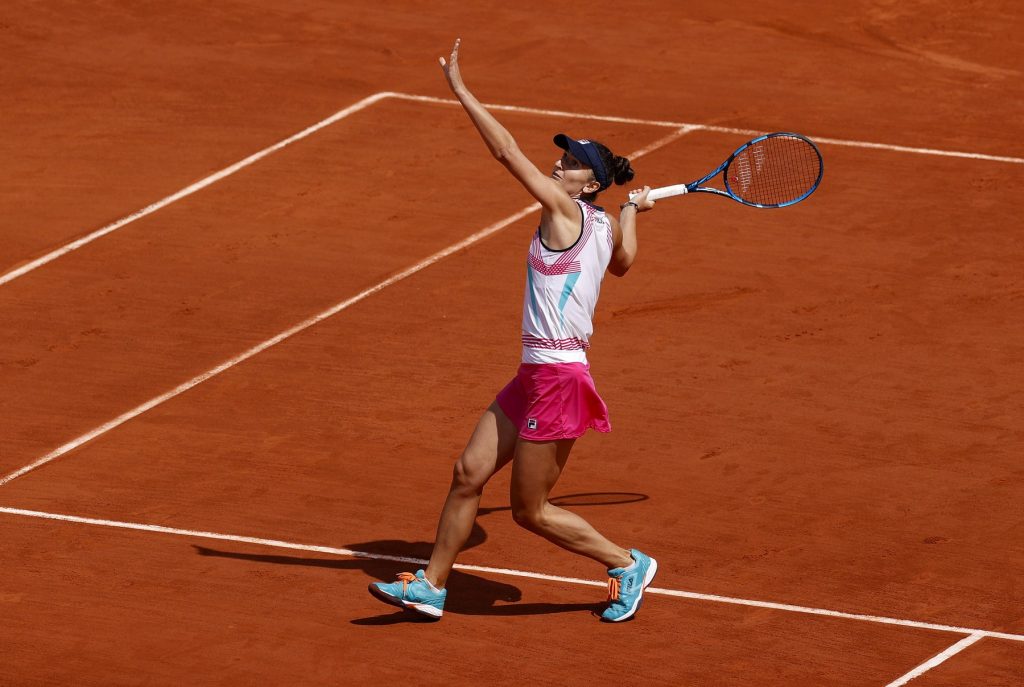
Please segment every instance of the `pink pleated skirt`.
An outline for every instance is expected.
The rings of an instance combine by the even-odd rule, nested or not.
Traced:
[[[516,375],[497,395],[496,399],[503,412],[518,427],[520,438],[533,441],[546,441],[580,437],[590,428],[604,433],[611,430],[607,407],[597,391],[589,371],[589,363],[564,363],[530,364],[525,363],[520,365]]]

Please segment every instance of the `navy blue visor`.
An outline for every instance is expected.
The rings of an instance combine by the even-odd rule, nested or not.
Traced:
[[[600,185],[600,190],[606,189],[611,183],[597,148],[592,142],[586,139],[576,140],[571,138],[564,134],[557,134],[553,139],[555,145],[571,154],[580,162],[591,167],[595,177]]]

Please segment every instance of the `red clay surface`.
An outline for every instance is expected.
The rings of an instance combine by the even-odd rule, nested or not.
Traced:
[[[653,552],[663,564],[656,586],[1015,633],[1024,633],[1024,591],[1016,581],[1024,562],[1022,371],[1024,165],[825,145],[826,183],[808,202],[781,212],[759,212],[707,196],[667,201],[641,219],[641,257],[625,280],[606,279],[591,356],[595,378],[611,408],[614,432],[580,441],[557,493],[630,492],[647,500],[579,510],[616,541]],[[786,2],[716,8],[651,8],[642,22],[609,3],[585,16],[596,38],[584,45],[571,37],[584,14],[548,16],[540,4],[362,7],[294,2],[288,12],[240,4],[149,9],[24,4],[0,22],[10,100],[4,114],[0,274],[132,212],[378,91],[445,95],[435,60],[461,34],[466,79],[484,101],[570,111],[703,123],[1020,157],[1021,62],[1011,48],[1024,23],[1007,2],[938,11],[924,3],[825,4],[797,15]],[[401,569],[392,564],[2,515],[1,684],[490,683],[586,684],[631,676],[607,651],[634,652],[650,684],[885,685],[960,639],[959,635],[652,596],[634,623],[609,629],[589,616],[601,589],[473,573],[456,575],[442,624],[409,623],[365,594],[366,583]],[[0,287],[0,476],[497,221],[531,202],[490,159],[461,110],[387,99],[169,207]],[[516,366],[523,255],[537,217],[527,217],[1,488],[0,505],[403,555],[426,556],[452,463],[479,413]],[[516,529],[508,516],[505,475],[492,484],[463,562],[598,579],[601,569]],[[549,165],[554,131],[580,132],[629,153],[667,134],[660,128],[521,114],[499,114],[533,159]],[[914,681],[923,685],[1016,685],[1024,681],[1021,643],[988,638]],[[637,160],[640,183],[670,184],[717,164],[743,137],[698,131]],[[597,73],[591,44],[622,53]],[[425,670],[422,649],[438,651]]]
[[[942,650],[950,635],[661,598],[646,604],[644,621],[627,630],[595,621],[591,613],[599,590],[561,587],[535,581],[457,574],[458,583],[469,591],[450,603],[452,613],[438,624],[415,623],[362,592],[368,577],[389,574],[389,563],[282,552],[239,545],[226,546],[103,529],[95,532],[28,521],[5,531],[4,565],[14,571],[11,584],[49,596],[48,604],[29,594],[8,594],[1,607],[30,607],[34,614],[17,613],[0,630],[6,653],[18,659],[18,684],[180,683],[184,679],[207,683],[322,684],[551,684],[628,681],[641,663],[645,679],[653,683],[747,685],[755,683],[853,685],[882,682],[922,656]],[[634,661],[607,660],[610,647],[624,641],[636,651]],[[832,666],[829,676],[819,674],[822,664]],[[50,574],[58,564],[68,571],[61,575]],[[50,629],[45,638],[38,635],[40,624]]]
[[[1024,672],[1024,645],[1018,642],[1002,642],[985,639],[963,653],[930,671],[914,681],[914,687],[958,687],[962,685],[970,685],[974,687],[1000,687],[1006,685],[1020,684],[1021,676]]]

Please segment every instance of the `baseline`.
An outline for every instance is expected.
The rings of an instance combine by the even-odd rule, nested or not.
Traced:
[[[169,196],[28,263],[0,275],[1,286],[120,228],[220,180],[278,150],[385,98],[392,98],[416,102],[450,105],[459,105],[457,100],[395,92],[378,92],[284,140],[260,151]],[[552,116],[571,117],[600,121],[653,126],[691,131],[706,131],[755,136],[766,132],[755,130],[702,124],[602,115],[490,103],[485,106],[492,110]],[[836,138],[812,136],[816,142],[833,145],[919,154],[980,160],[1024,165],[1024,158],[906,146]]]
[[[265,350],[327,319],[383,289],[407,278],[452,254],[484,239],[520,219],[540,209],[540,204],[535,202],[518,211],[433,254],[400,272],[321,312],[274,336],[207,371],[200,374],[170,390],[147,401],[84,434],[60,446],[33,462],[0,478],[0,487],[56,459],[134,418],[239,364]],[[632,158],[638,158],[666,145],[692,130],[687,128],[680,129],[628,155]]]
[[[1024,642],[1024,635],[879,616],[850,613],[825,609],[661,588],[649,587],[647,593],[704,601],[746,606],[882,624],[969,635],[918,668],[925,670],[943,661],[984,637]],[[303,544],[272,539],[177,528],[158,525],[101,519],[0,506],[0,513],[10,515],[106,527],[150,532],[196,538],[243,543],[269,547],[322,553],[343,556],[425,565],[427,561],[423,559],[365,552],[327,546]],[[605,582],[520,570],[456,563],[455,569],[605,588]]]
[[[577,113],[555,110],[495,104],[486,104],[486,108],[502,111],[552,116],[573,117],[610,122],[695,130],[738,134],[748,136],[756,136],[767,132],[756,130],[691,123]],[[928,155],[971,159],[1024,165],[1024,158],[958,151],[924,148],[837,138],[810,136],[814,141],[832,145]],[[413,101],[449,105],[460,105],[457,100],[400,93],[390,93],[390,97]]]

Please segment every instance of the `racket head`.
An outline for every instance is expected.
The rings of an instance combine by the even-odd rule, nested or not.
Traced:
[[[726,191],[732,198],[746,205],[762,208],[777,208],[792,205],[803,200],[816,190],[823,176],[823,159],[817,146],[807,137],[792,132],[775,132],[754,138],[735,151],[726,162],[723,174]]]

